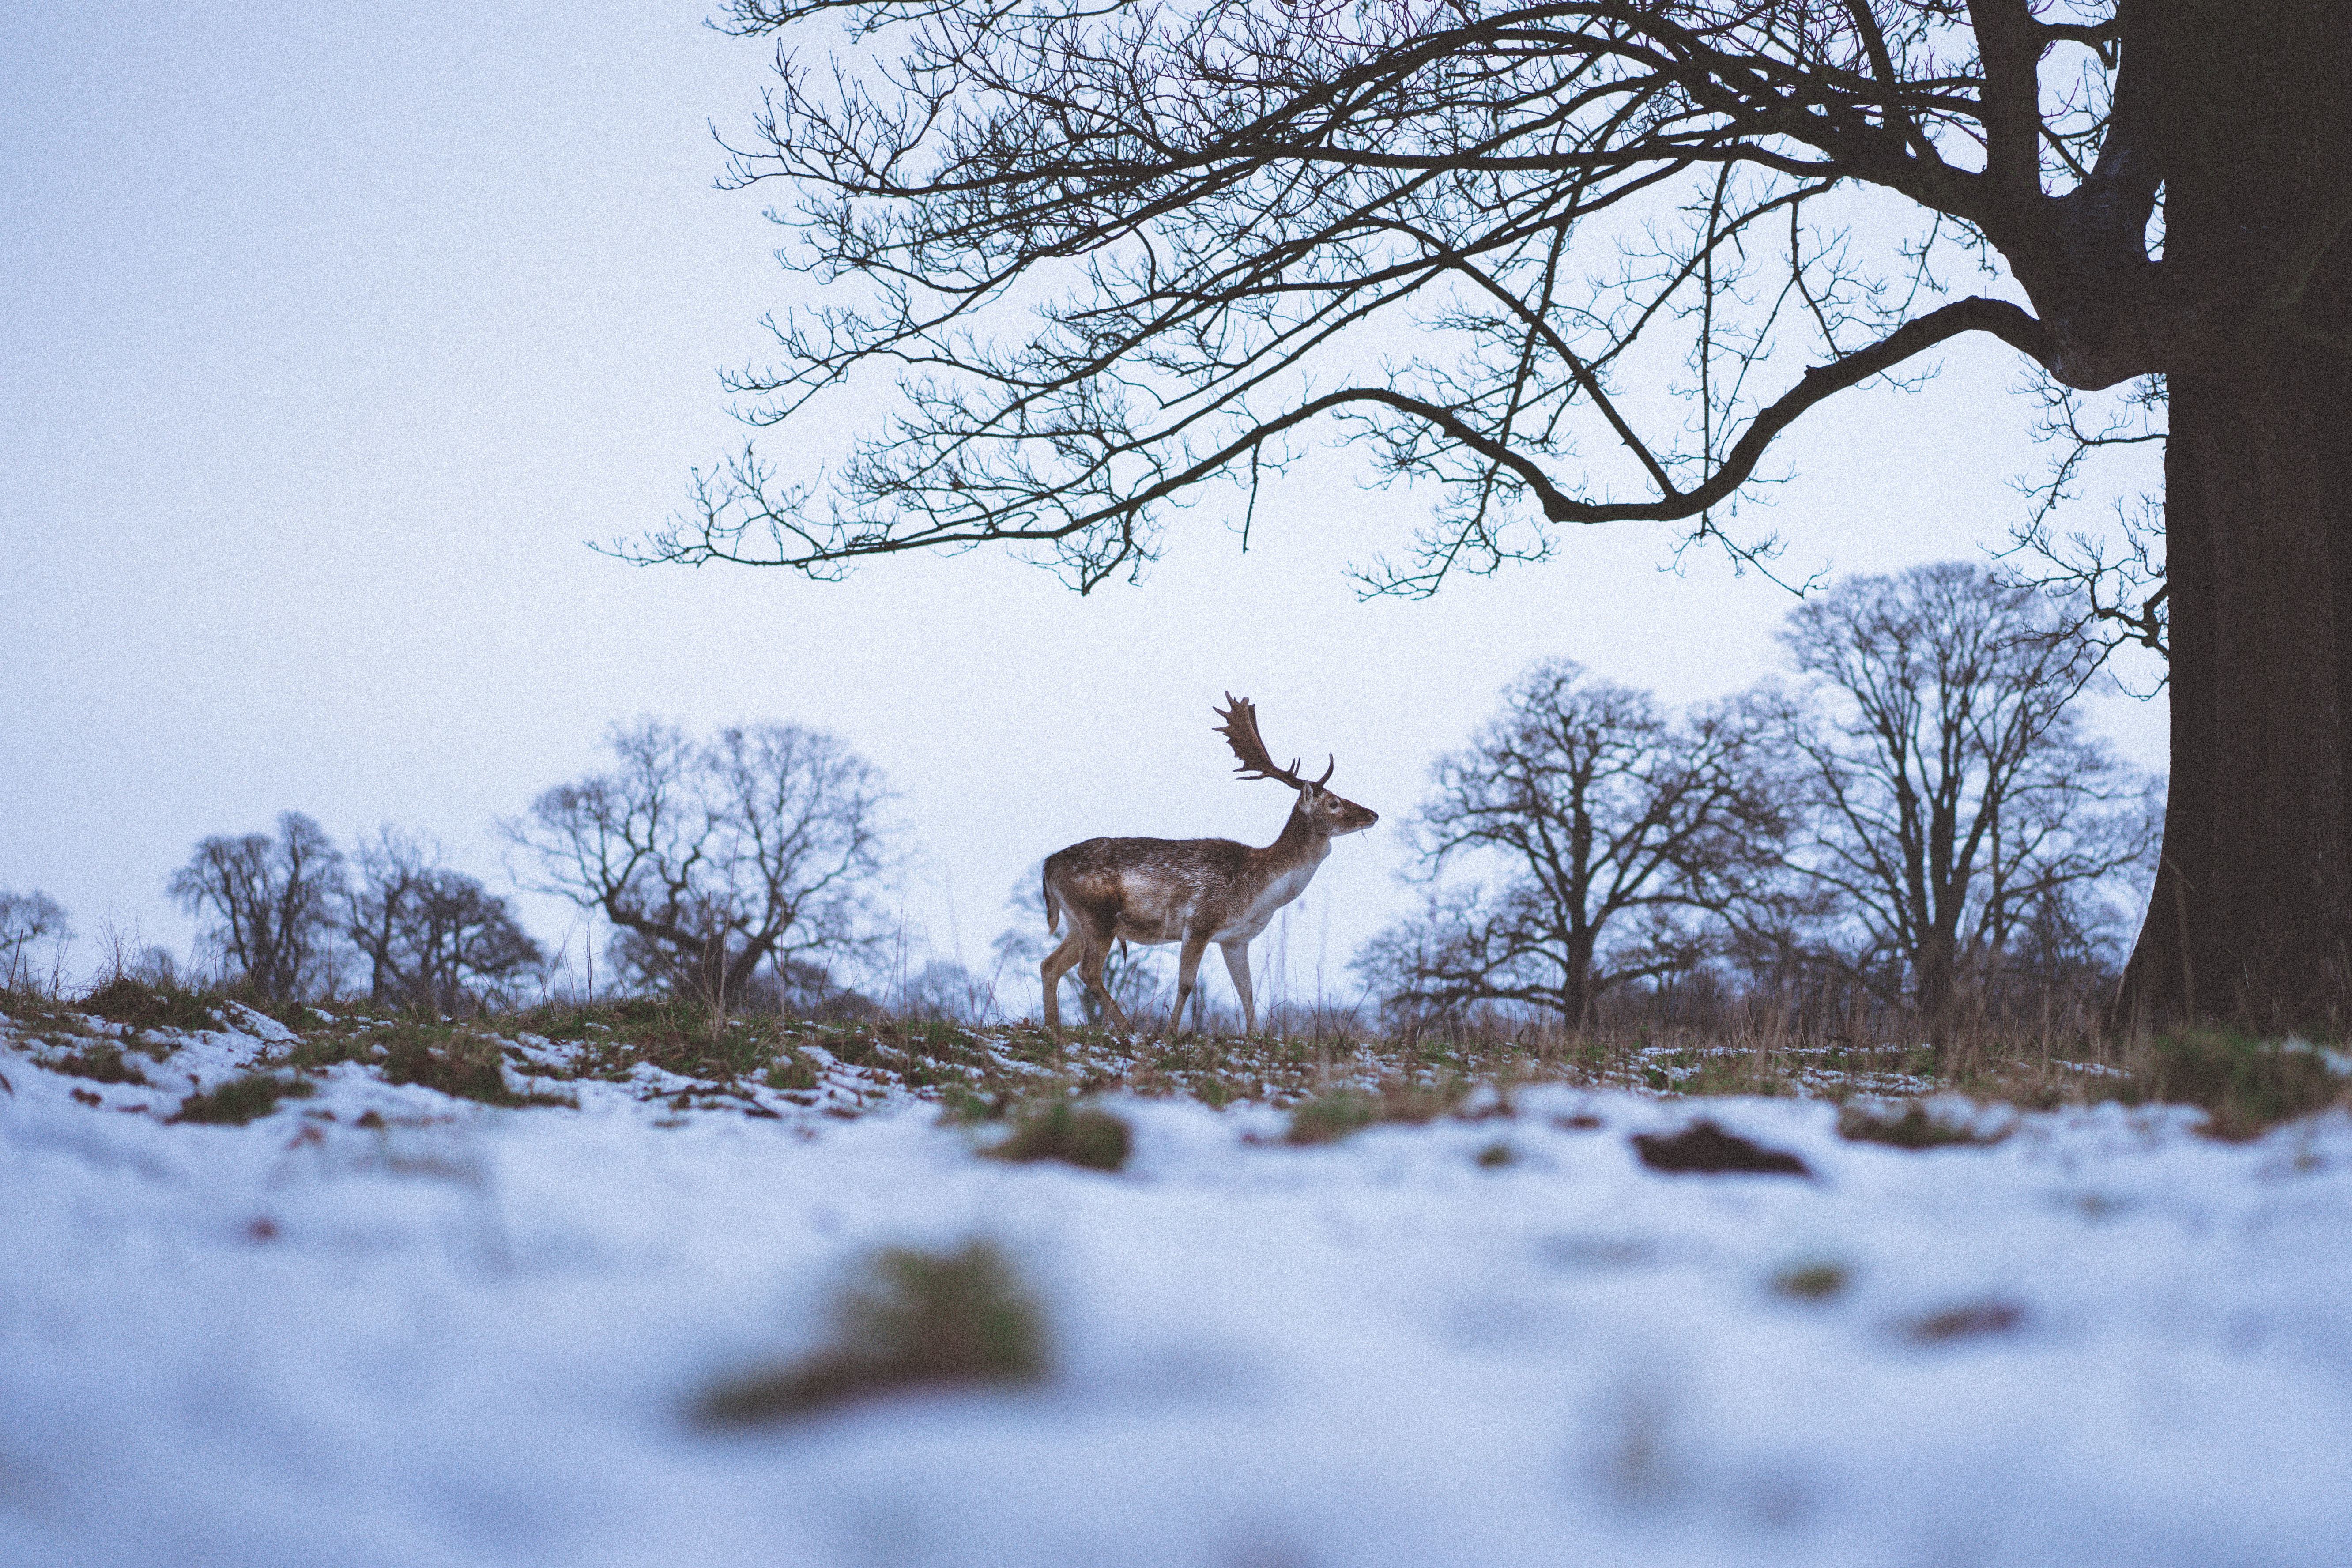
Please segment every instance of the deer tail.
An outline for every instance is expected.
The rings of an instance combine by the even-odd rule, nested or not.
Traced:
[[[1041,892],[1050,934],[1057,931],[1060,914],[1060,903],[1055,892],[1050,875],[1041,871]]]

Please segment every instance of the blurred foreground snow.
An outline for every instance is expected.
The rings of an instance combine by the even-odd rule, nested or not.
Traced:
[[[1138,1147],[1121,1174],[995,1163],[911,1100],[856,1119],[675,1110],[613,1084],[579,1083],[579,1110],[497,1110],[339,1066],[305,1099],[241,1129],[162,1124],[192,1071],[210,1086],[267,1046],[256,1032],[202,1036],[141,1089],[46,1072],[0,1024],[0,1563],[30,1564],[1287,1564],[2352,1563],[2352,1126],[2339,1113],[2234,1146],[2197,1137],[2194,1113],[2103,1109],[2029,1116],[2002,1144],[1916,1152],[1840,1141],[1825,1103],[1530,1091],[1505,1117],[1370,1130],[1328,1148],[1285,1147],[1275,1111],[1122,1100]],[[1022,1392],[902,1395],[750,1434],[708,1435],[684,1417],[711,1381],[814,1347],[839,1281],[877,1246],[949,1246],[977,1235],[996,1239],[1048,1307],[1055,1375]],[[1700,1116],[1806,1161],[1814,1175],[1662,1175],[1637,1162],[1627,1138]],[[1825,1295],[1775,1289],[1795,1273]]]

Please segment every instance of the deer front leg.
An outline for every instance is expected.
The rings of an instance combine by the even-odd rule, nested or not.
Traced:
[[[1220,944],[1223,956],[1244,1016],[1246,1035],[1254,1036],[1255,1032],[1254,1000],[1248,963],[1248,940],[1244,939]]]
[[[1044,1024],[1046,1028],[1058,1028],[1060,1025],[1058,993],[1059,984],[1071,967],[1078,963],[1086,946],[1083,932],[1074,926],[1070,932],[1041,963],[1041,976],[1044,986]]]
[[[1113,1027],[1122,1033],[1132,1032],[1132,1026],[1106,984],[1103,976],[1110,948],[1108,941],[1087,945],[1079,963],[1079,971],[1083,981],[1100,1001]]]
[[[1181,1034],[1184,1008],[1195,987],[1198,970],[1208,942],[1205,936],[1187,935],[1181,946],[1175,1005],[1169,1029],[1171,1037]]]

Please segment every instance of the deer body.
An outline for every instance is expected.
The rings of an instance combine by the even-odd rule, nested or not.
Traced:
[[[1222,951],[1250,1031],[1255,1027],[1246,949],[1279,910],[1302,893],[1330,850],[1330,838],[1373,826],[1378,815],[1286,770],[1273,767],[1257,738],[1253,707],[1229,698],[1226,732],[1245,773],[1293,784],[1300,793],[1282,833],[1271,846],[1256,847],[1224,839],[1093,838],[1058,851],[1045,862],[1042,888],[1050,932],[1067,916],[1070,931],[1041,965],[1046,1026],[1059,1026],[1058,984],[1073,965],[1119,1028],[1129,1024],[1101,980],[1112,942],[1181,943],[1177,998],[1170,1029],[1178,1027],[1207,945]]]

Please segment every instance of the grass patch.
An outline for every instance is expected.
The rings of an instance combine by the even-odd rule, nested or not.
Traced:
[[[1125,1120],[1097,1108],[1076,1106],[1065,1100],[1017,1116],[1011,1136],[984,1152],[987,1157],[1014,1163],[1052,1160],[1091,1170],[1115,1173],[1123,1167],[1132,1150],[1132,1132]]]
[[[1852,1104],[1840,1110],[1838,1134],[1848,1141],[1874,1142],[1912,1151],[1953,1145],[1990,1146],[2008,1137],[2008,1128],[1986,1132],[1933,1115],[1922,1102],[1914,1100],[1898,1114]]]
[[[299,1069],[321,1068],[345,1062],[373,1063],[383,1054],[382,1046],[364,1027],[330,1030],[315,1029],[271,1056],[273,1062]]]
[[[438,1044],[422,1032],[404,1032],[383,1047],[383,1081],[387,1084],[420,1084],[462,1100],[479,1100],[484,1105],[520,1105],[523,1099],[506,1086],[506,1076],[499,1068],[499,1047],[492,1041],[450,1037]]]
[[[2277,1125],[2323,1110],[2345,1098],[2347,1085],[2319,1053],[2299,1043],[2265,1043],[2231,1030],[2197,1030],[2155,1041],[2147,1065],[2134,1078],[2125,1097],[2197,1106],[2208,1110],[2207,1134],[2231,1142],[2255,1138]]]
[[[761,1076],[761,1081],[772,1089],[788,1091],[812,1091],[818,1086],[818,1076],[813,1065],[794,1051],[788,1050],[772,1061]]]
[[[78,1005],[79,1010],[105,1019],[140,1028],[167,1028],[198,1032],[218,1027],[211,1000],[178,987],[152,985],[126,975],[118,975],[87,994]]]
[[[381,1066],[384,1081],[394,1085],[416,1084],[455,1097],[499,1107],[539,1105],[576,1107],[576,1100],[557,1094],[515,1092],[507,1083],[500,1065],[506,1047],[497,1038],[410,1025],[394,1026],[382,1041],[385,1049]]]
[[[950,1083],[943,1087],[939,1096],[941,1124],[971,1127],[1005,1121],[1016,1107],[1015,1097],[1006,1091],[986,1096],[962,1083]]]
[[[1433,1085],[1419,1085],[1398,1079],[1386,1080],[1377,1095],[1349,1088],[1317,1095],[1295,1108],[1284,1141],[1302,1146],[1333,1142],[1377,1123],[1423,1124],[1447,1112],[1464,1098],[1469,1085],[1450,1074]]]
[[[287,1022],[299,1038],[276,1042],[262,1066],[307,1071],[345,1062],[490,1104],[551,1102],[520,1089],[525,1076],[640,1083],[639,1097],[729,1095],[752,1108],[773,1092],[847,1117],[914,1091],[959,1121],[996,1120],[1031,1107],[1114,1093],[1291,1108],[1286,1140],[1304,1146],[1340,1140],[1367,1126],[1463,1113],[1463,1095],[1559,1085],[1592,1089],[1653,1087],[1676,1095],[1801,1094],[1863,1105],[1843,1121],[1847,1137],[1919,1149],[1970,1140],[1959,1113],[1912,1109],[1906,1102],[1943,1091],[2034,1110],[2095,1100],[2172,1099],[2207,1106],[2217,1136],[2246,1136],[2343,1097],[2345,1083],[2326,1072],[2326,1057],[2220,1036],[2158,1043],[2044,1028],[2039,1037],[1979,1031],[1939,1052],[1908,1040],[1911,1024],[1899,1017],[1843,1019],[1835,1029],[1760,1014],[1703,1026],[1651,1022],[1568,1032],[1526,1026],[1404,1026],[1383,1037],[1195,1035],[1171,1040],[1074,1028],[1051,1035],[1030,1024],[874,1017],[824,1021],[744,1013],[715,1030],[701,1005],[656,997],[558,1003],[460,1020],[352,1005],[340,1018],[229,991],[198,994],[124,979],[92,993],[83,1010],[153,1031],[120,1041],[125,1055],[167,1056],[181,1028],[225,1026],[207,1012],[234,998]],[[70,1003],[10,992],[10,1033],[27,1048],[75,1052],[100,1031]],[[688,1081],[643,1086],[644,1066]],[[501,1050],[512,1073],[491,1081]]]
[[[415,1084],[456,1097],[498,1106],[512,1106],[522,1102],[506,1083],[500,1065],[502,1053],[496,1041],[454,1035],[436,1036],[425,1029],[411,1026],[396,1027],[384,1042],[385,1051],[382,1066],[385,1082],[396,1085]]]
[[[234,1079],[209,1092],[188,1095],[170,1121],[176,1122],[241,1126],[272,1112],[281,1099],[307,1098],[314,1092],[312,1085],[300,1079],[281,1079],[267,1074],[250,1074]]]
[[[1315,1097],[1295,1108],[1284,1139],[1295,1145],[1316,1145],[1334,1142],[1379,1121],[1377,1104],[1371,1097],[1354,1089],[1343,1089]]]
[[[577,1044],[575,1065],[579,1075],[612,1080],[626,1079],[642,1064],[684,1077],[720,1081],[763,1075],[791,1055],[793,1036],[810,1029],[770,1016],[738,1015],[714,1032],[707,1010],[698,1004],[667,998],[636,998],[590,1004],[551,1004],[500,1018],[502,1027]]]
[[[53,1071],[104,1083],[145,1085],[148,1081],[138,1066],[125,1059],[118,1043],[109,1040],[95,1041],[75,1051],[40,1058],[40,1065]]]
[[[844,1293],[835,1310],[835,1343],[798,1363],[720,1382],[703,1393],[692,1409],[695,1423],[711,1428],[744,1427],[788,1420],[863,1399],[909,1389],[1020,1384],[1044,1376],[1047,1364],[1043,1313],[1009,1262],[992,1243],[978,1239],[949,1253],[891,1247],[871,1260],[863,1281]]]

